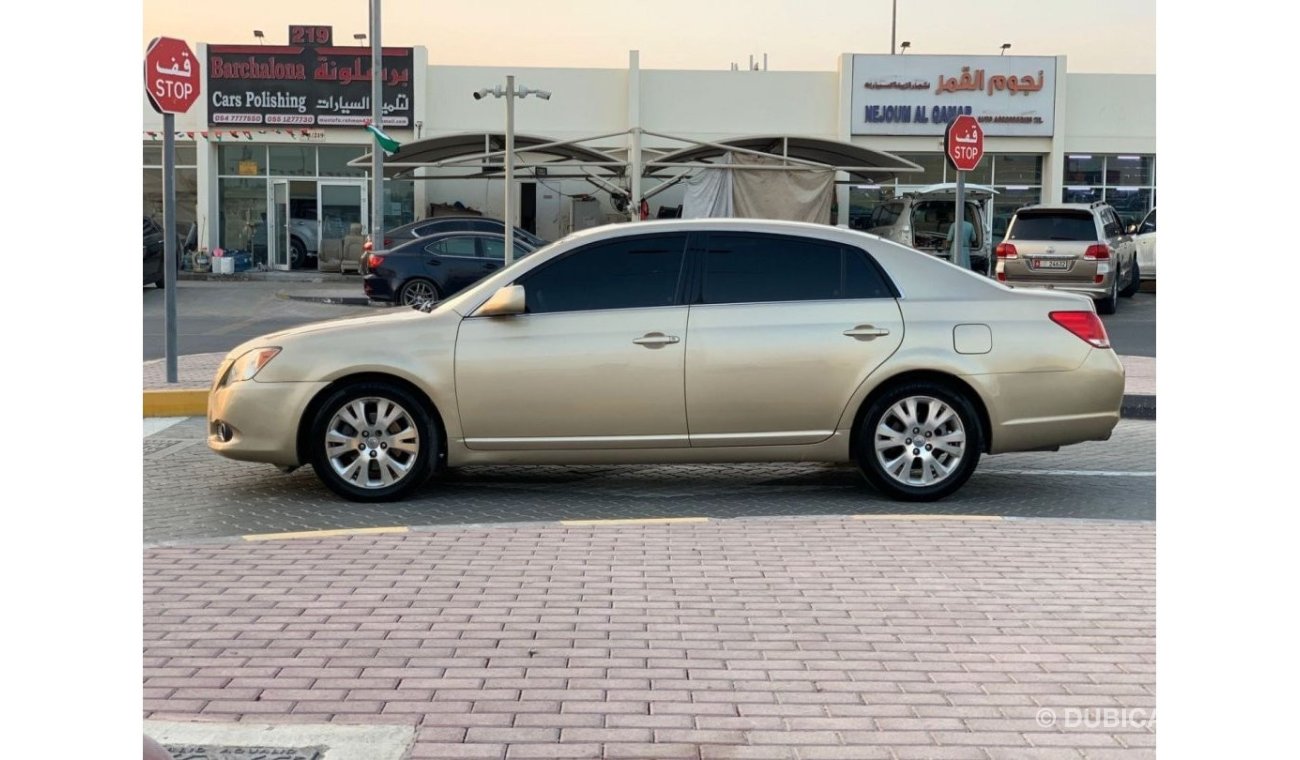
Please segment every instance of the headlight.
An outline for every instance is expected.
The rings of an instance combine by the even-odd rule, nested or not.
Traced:
[[[263,367],[282,350],[278,347],[267,347],[252,350],[242,355],[233,362],[225,377],[224,385],[252,379]]]

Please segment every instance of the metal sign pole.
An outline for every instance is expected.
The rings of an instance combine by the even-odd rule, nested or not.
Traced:
[[[383,98],[382,94],[383,68],[381,38],[381,0],[370,0],[371,18],[370,31],[371,47],[371,81],[371,120],[376,129],[383,130]],[[371,231],[372,252],[384,251],[384,154],[382,146],[375,142],[372,148],[373,159],[372,164],[373,177]]]
[[[964,224],[964,218],[965,172],[958,170],[957,175],[955,205],[955,220],[953,230],[953,247],[952,261],[964,269],[970,270],[969,248],[965,245]]]
[[[178,382],[177,357],[178,352],[176,295],[178,254],[176,237],[175,188],[174,115],[170,113],[163,113],[164,144],[163,149],[164,253],[163,272],[165,309],[165,332],[166,381],[173,384]]]
[[[513,241],[514,221],[513,217],[514,115],[515,79],[514,75],[508,75],[505,96],[506,100],[505,171],[505,185],[503,209],[505,237],[504,241],[505,251],[505,265],[510,265],[513,260]]]

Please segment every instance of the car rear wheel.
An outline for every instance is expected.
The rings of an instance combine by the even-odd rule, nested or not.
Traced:
[[[422,279],[413,279],[406,282],[402,287],[399,293],[399,301],[404,305],[411,306],[421,302],[438,302],[440,298],[437,288],[432,282]]]
[[[290,238],[290,263],[291,269],[300,269],[305,265],[307,254],[305,244],[297,238]]]
[[[1125,288],[1120,291],[1119,295],[1126,298],[1131,297],[1138,292],[1141,284],[1140,265],[1135,259],[1131,267],[1131,276],[1129,281]]]
[[[1108,315],[1112,315],[1116,313],[1118,293],[1118,271],[1116,271],[1111,279],[1111,286],[1108,295],[1102,299],[1096,300],[1096,310],[1098,314]]]
[[[416,397],[399,386],[383,382],[361,382],[344,387],[334,392],[320,405],[311,425],[309,458],[315,472],[327,487],[347,499],[362,502],[392,501],[404,497],[423,484],[432,473],[438,454],[439,440],[435,421]]]
[[[863,416],[857,442],[858,464],[867,480],[878,490],[894,499],[917,502],[938,500],[955,492],[968,480],[978,463],[983,436],[980,418],[966,397],[942,384],[928,381],[907,383],[891,389],[874,400]]]

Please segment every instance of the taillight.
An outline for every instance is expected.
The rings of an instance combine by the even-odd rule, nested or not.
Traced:
[[[1087,260],[1110,260],[1110,250],[1106,244],[1095,244],[1090,246],[1085,250],[1084,257]]]
[[[1007,243],[1001,243],[996,247],[995,252],[997,258],[1004,259],[1018,259],[1018,252],[1014,245]]]
[[[366,240],[362,245],[363,250],[368,252],[373,250],[373,244],[370,240]]]
[[[385,257],[381,255],[372,254],[369,254],[367,266],[371,271],[383,264]]]
[[[1104,326],[1097,314],[1093,311],[1055,311],[1049,313],[1050,319],[1084,341],[1097,348],[1110,348],[1110,342]]]

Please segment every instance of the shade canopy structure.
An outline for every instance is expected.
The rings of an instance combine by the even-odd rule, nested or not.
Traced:
[[[848,172],[851,181],[873,183],[923,171],[923,167],[893,154],[845,142],[812,137],[785,135],[762,135],[711,142],[695,142],[692,146],[646,161],[646,175],[658,175],[690,168],[724,168],[711,165],[726,154],[735,152],[780,159],[787,169],[803,167],[813,170],[832,170]],[[664,135],[668,139],[682,139]]]
[[[483,178],[499,176],[503,171],[506,137],[502,132],[470,132],[426,138],[401,145],[397,152],[385,156],[383,164],[386,178],[414,179],[416,169],[426,169],[420,176],[427,179],[452,178]],[[535,173],[538,167],[545,167],[547,176],[568,176],[585,177],[584,169],[611,177],[621,177],[626,171],[627,161],[597,148],[583,146],[583,142],[619,136],[619,134],[567,140],[522,134],[514,134],[515,153],[519,162],[515,169],[522,174]],[[368,152],[348,163],[354,167],[371,169],[374,153]]]

